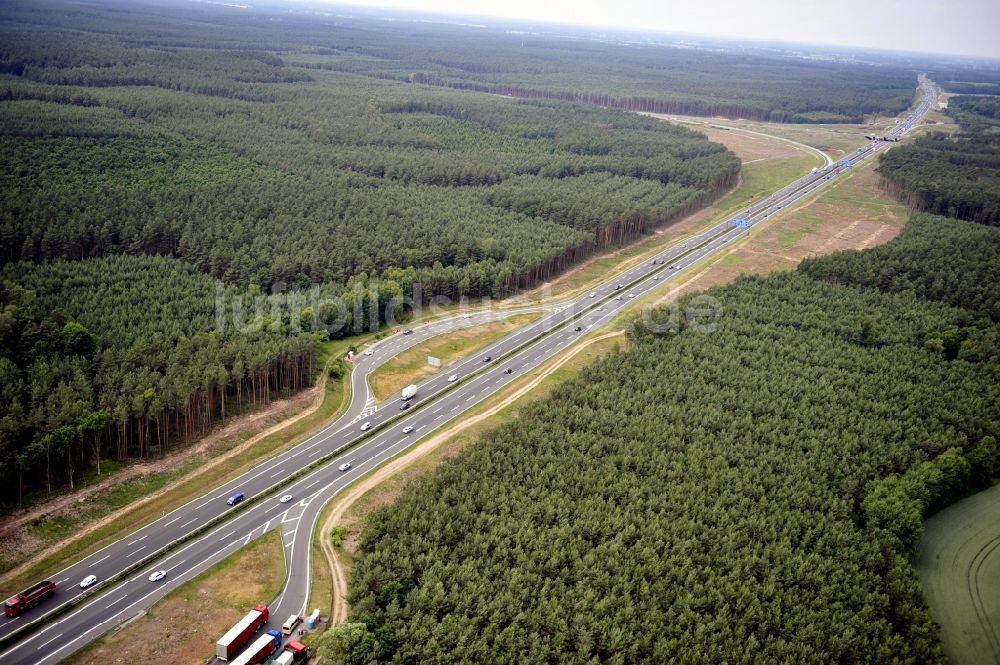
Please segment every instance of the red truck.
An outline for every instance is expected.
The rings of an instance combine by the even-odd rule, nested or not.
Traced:
[[[311,653],[310,649],[301,643],[296,641],[290,641],[285,647],[281,654],[268,661],[269,665],[301,665],[309,660]]]
[[[269,611],[267,605],[260,605],[252,610],[230,629],[217,643],[216,656],[223,661],[228,661],[260,628],[266,624],[269,618]]]
[[[271,630],[266,634],[262,635],[256,640],[237,658],[233,661],[233,665],[259,665],[265,661],[268,657],[280,648],[282,639],[280,631],[276,630]]]
[[[30,608],[35,606],[44,599],[54,593],[56,588],[56,584],[50,581],[43,581],[8,599],[4,604],[4,613],[9,617],[15,617]]]

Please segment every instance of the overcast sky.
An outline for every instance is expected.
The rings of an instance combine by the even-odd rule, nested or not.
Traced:
[[[1000,0],[532,0],[481,0],[475,3],[464,0],[345,0],[350,4],[476,15],[511,17],[561,23],[573,23],[790,41],[996,57],[1000,58]]]

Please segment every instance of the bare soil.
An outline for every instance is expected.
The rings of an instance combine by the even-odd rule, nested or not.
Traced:
[[[798,203],[775,216],[745,241],[731,248],[726,255],[702,268],[663,297],[658,302],[669,302],[683,293],[698,291],[729,282],[743,274],[765,274],[777,270],[794,268],[804,257],[822,255],[841,250],[864,249],[889,241],[899,233],[908,218],[907,208],[879,188],[879,177],[874,171],[874,164],[866,164],[815,196]]]
[[[131,465],[101,481],[34,506],[28,510],[6,516],[0,526],[0,539],[4,542],[7,553],[18,552],[23,563],[4,574],[4,579],[15,578],[36,561],[54,554],[72,542],[120,519],[124,512],[158,500],[173,488],[170,484],[98,519],[85,523],[69,537],[48,545],[30,531],[30,523],[37,519],[73,519],[85,514],[87,500],[110,491],[117,485],[148,475],[173,471],[200,457],[208,457],[220,450],[225,450],[199,467],[195,473],[202,474],[228,462],[246,451],[262,439],[306,417],[317,410],[323,401],[326,383],[324,374],[314,387],[301,391],[289,399],[275,401],[262,410],[232,420],[191,446],[160,459]],[[243,442],[234,445],[234,441],[244,437]]]
[[[144,665],[148,663],[167,663],[179,665],[203,665],[215,650],[215,642],[248,611],[258,604],[270,604],[285,580],[285,567],[279,531],[275,530],[256,540],[233,555],[169,594],[140,618],[110,632],[68,660],[72,665],[104,665],[111,663],[126,665]]]

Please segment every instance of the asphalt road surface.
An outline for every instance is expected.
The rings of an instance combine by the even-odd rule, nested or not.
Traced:
[[[281,595],[271,603],[271,628],[279,628],[290,613],[307,614],[310,541],[322,508],[358,476],[416,443],[421,438],[456,419],[525,373],[566,349],[590,331],[608,323],[636,299],[660,287],[671,278],[735,242],[768,217],[853,167],[837,162],[804,177],[699,234],[686,239],[575,298],[561,303],[533,323],[522,327],[473,356],[448,367],[419,384],[410,410],[403,412],[394,398],[375,408],[366,379],[371,370],[403,350],[438,334],[524,311],[462,315],[413,328],[412,334],[398,333],[374,345],[372,356],[360,354],[352,374],[353,400],[345,413],[319,433],[76,563],[51,578],[58,584],[56,595],[20,617],[0,619],[0,637],[17,630],[19,626],[82,594],[93,594],[67,614],[52,619],[0,655],[4,665],[54,664],[114,627],[138,615],[178,586],[272,529],[281,529],[289,574]],[[190,540],[164,556],[156,557],[119,583],[85,591],[77,585],[89,573],[104,581],[184,537]],[[898,138],[920,122],[935,101],[936,87],[921,76],[925,93],[918,106],[885,135]],[[189,535],[232,510],[225,500],[237,492],[265,498],[192,540]],[[874,140],[848,157],[853,165],[871,157],[890,144]],[[360,440],[357,444],[282,488],[280,484],[321,458]],[[165,579],[149,582],[148,575],[158,570],[167,571]],[[294,498],[286,504],[278,500],[287,493]],[[364,422],[372,423],[368,432],[359,430]]]

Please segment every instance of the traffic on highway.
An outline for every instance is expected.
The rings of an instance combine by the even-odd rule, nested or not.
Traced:
[[[0,654],[3,664],[56,663],[87,643],[153,605],[166,594],[265,533],[279,528],[285,548],[288,576],[282,594],[270,604],[269,630],[290,614],[306,615],[310,580],[310,543],[323,507],[356,478],[417,443],[423,437],[458,418],[613,319],[634,302],[750,233],[752,228],[872,156],[919,124],[936,99],[935,84],[920,76],[923,95],[916,108],[884,135],[837,163],[818,169],[724,220],[636,264],[586,292],[550,308],[541,318],[415,385],[406,410],[393,398],[376,406],[367,381],[370,372],[399,353],[437,335],[540,308],[461,314],[396,333],[355,357],[352,401],[342,416],[316,434],[74,564],[49,579],[56,585],[49,598],[0,622],[0,638],[23,634],[23,638]],[[45,615],[71,601],[75,606],[48,619]]]

